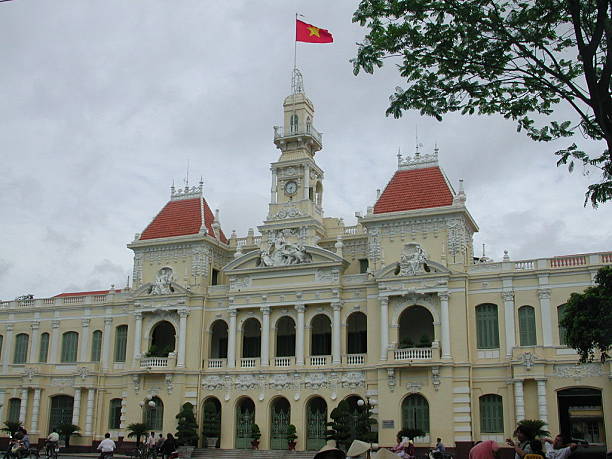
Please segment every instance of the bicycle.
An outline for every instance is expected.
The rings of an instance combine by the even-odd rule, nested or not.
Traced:
[[[47,459],[58,459],[59,447],[59,445],[55,442],[46,442],[45,444],[45,448],[44,452]]]

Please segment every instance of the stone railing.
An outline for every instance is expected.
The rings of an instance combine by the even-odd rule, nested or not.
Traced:
[[[294,357],[275,357],[274,360],[274,366],[279,367],[289,367],[293,365],[293,361]]]
[[[346,363],[349,365],[360,365],[365,363],[365,354],[349,354],[347,355],[346,356]]]
[[[29,309],[63,305],[73,305],[100,304],[105,303],[114,295],[120,295],[119,290],[111,294],[88,295],[76,296],[55,297],[47,298],[29,299],[6,301],[0,301],[0,310],[5,309]]]
[[[295,129],[291,129],[286,132],[283,126],[274,126],[274,140],[287,137],[306,135],[310,135],[316,139],[318,143],[322,145],[322,134],[315,129],[313,125],[306,125],[305,127],[298,125]]]
[[[596,253],[575,255],[561,256],[537,259],[512,261],[510,260],[500,262],[484,263],[476,264],[468,266],[468,272],[473,274],[495,272],[519,272],[552,269],[558,269],[606,264],[612,264],[612,252],[606,252],[602,253]]]
[[[405,348],[403,349],[398,349],[394,351],[394,360],[428,360],[432,359],[433,355],[432,348]]]
[[[226,359],[218,358],[214,358],[216,359],[208,359],[208,368],[224,368],[226,365]]]
[[[240,368],[254,368],[258,366],[259,364],[259,358],[241,358],[240,361]]]
[[[360,225],[356,225],[352,226],[345,226],[344,229],[344,235],[350,236],[355,235],[364,235],[367,233],[366,228]]]
[[[328,359],[331,356],[311,356],[310,359],[310,365],[313,366],[322,366],[327,365]]]
[[[141,368],[155,368],[168,367],[168,357],[145,357],[140,360],[140,364]]]

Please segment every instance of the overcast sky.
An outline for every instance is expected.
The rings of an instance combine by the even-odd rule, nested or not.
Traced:
[[[315,158],[325,172],[325,215],[343,217],[347,225],[355,223],[354,211],[365,211],[396,170],[396,151],[413,154],[416,128],[425,153],[439,145],[441,165],[456,188],[459,178],[464,178],[468,207],[480,227],[474,246],[486,243],[487,255],[499,260],[507,248],[513,260],[612,250],[612,204],[598,208],[583,207],[584,191],[592,177],[556,168],[552,152],[566,144],[535,143],[515,131],[515,124],[500,117],[448,117],[441,123],[411,111],[399,120],[384,117],[389,95],[401,81],[391,64],[375,75],[353,76],[350,62],[365,31],[350,21],[357,2],[320,0],[297,1],[15,0],[0,3],[0,148],[2,163],[0,183],[0,299],[31,293],[40,298],[64,292],[124,286],[132,267],[132,252],[125,246],[145,227],[168,200],[171,183],[183,184],[189,160],[191,184],[204,177],[206,199],[212,208],[220,208],[222,228],[228,235],[234,228],[241,237],[266,216],[270,182],[269,164],[280,156],[273,144],[273,125],[282,123],[282,100],[289,94],[294,45],[294,17],[296,10],[307,16],[304,20],[331,31],[336,41],[330,45],[298,44],[298,66],[304,74],[305,90],[317,109],[313,125],[324,134],[324,148]]]

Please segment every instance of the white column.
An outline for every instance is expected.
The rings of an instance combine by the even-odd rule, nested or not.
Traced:
[[[547,288],[542,288],[538,290],[538,294],[540,306],[542,325],[542,330],[543,346],[552,346],[552,331],[551,308],[550,304],[551,290]]]
[[[449,292],[438,293],[440,299],[441,307],[441,324],[442,354],[442,358],[449,359],[451,358],[450,339],[450,329],[449,306]]]
[[[304,199],[309,199],[309,195],[310,175],[310,169],[308,164],[304,164]]]
[[[341,319],[340,314],[342,306],[342,302],[336,302],[332,304],[333,312],[332,335],[332,364],[341,364]]]
[[[389,339],[388,307],[388,297],[379,297],[380,307],[380,361],[386,361],[388,357]]]
[[[513,349],[515,346],[515,331],[514,308],[514,291],[506,291],[502,292],[502,296],[504,303],[505,334],[506,336],[506,355],[511,357]]]
[[[40,410],[40,406],[41,388],[34,388],[34,395],[32,411],[31,429],[31,433],[38,433],[38,427]]]
[[[80,417],[80,413],[81,391],[81,387],[76,387],[75,390],[73,406],[72,423],[74,425],[79,425]]]
[[[186,309],[182,309],[178,311],[179,315],[179,339],[178,346],[177,367],[184,367],[185,365],[186,342],[187,322],[187,318],[190,312]]]
[[[296,337],[296,365],[300,366],[304,366],[304,350],[305,328],[305,321],[304,317],[305,309],[305,304],[297,304],[295,308],[297,312]]]
[[[111,327],[113,319],[110,317],[106,317],[104,320],[104,325],[102,353],[102,370],[108,370],[110,366],[110,359],[111,337]]]
[[[58,320],[53,320],[52,323],[51,344],[50,347],[50,355],[48,361],[52,364],[57,364],[59,361],[59,342],[60,338],[59,333],[59,329],[61,322]]]
[[[270,307],[262,307],[260,309],[262,313],[262,332],[261,355],[261,366],[269,366],[269,351],[270,329]]]
[[[236,326],[237,310],[234,309],[229,312],[230,317],[230,321],[228,333],[228,344],[227,363],[229,368],[234,368],[236,365]]]
[[[523,381],[521,380],[515,380],[514,383],[515,408],[515,414],[517,423],[525,418],[525,406],[524,402]]]
[[[546,392],[546,379],[537,379],[537,385],[538,407],[538,418],[543,421],[547,423],[548,419],[547,413],[548,415]]]
[[[28,363],[35,363],[38,361],[39,351],[39,340],[40,336],[39,331],[40,322],[36,321],[31,323],[31,331],[32,329],[30,344],[30,348],[28,354]]]
[[[141,351],[142,329],[142,312],[138,311],[134,313],[135,317],[135,326],[134,343],[133,358],[134,366],[137,366],[137,362],[141,357]]]
[[[90,335],[89,331],[90,319],[81,319],[82,327],[80,340],[79,359],[80,362],[86,362],[90,360],[89,355],[89,335]]]
[[[89,388],[88,391],[86,412],[85,431],[85,435],[92,435],[92,424],[94,404],[95,388]]]
[[[3,358],[3,373],[6,374],[8,373],[8,368],[12,352],[13,340],[13,328],[14,328],[13,324],[6,324],[6,334],[4,338],[2,352],[4,353]]]
[[[28,393],[28,388],[23,388],[21,392],[21,400],[19,416],[19,421],[25,424],[25,420],[27,411]]]
[[[272,168],[272,172],[271,195],[270,202],[273,204],[277,203],[276,202],[277,182],[277,180],[276,169]]]

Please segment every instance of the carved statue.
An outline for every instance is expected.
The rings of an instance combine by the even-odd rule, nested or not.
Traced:
[[[167,267],[163,267],[158,273],[156,277],[154,285],[151,287],[150,294],[153,295],[159,295],[170,294],[174,292],[174,289],[171,284],[174,281],[172,268]]]
[[[306,263],[311,262],[311,257],[306,251],[303,245],[297,244],[287,243],[282,236],[271,242],[271,247],[272,251],[271,252],[265,249],[261,250],[259,265],[268,267],[271,266],[281,266]]]
[[[399,276],[413,276],[421,272],[428,271],[427,263],[428,259],[426,253],[418,243],[409,243],[405,245],[401,255],[399,264],[400,268]]]

